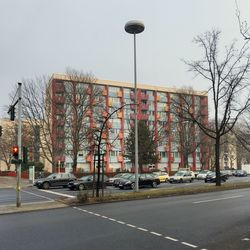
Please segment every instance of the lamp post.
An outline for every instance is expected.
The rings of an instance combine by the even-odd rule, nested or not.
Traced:
[[[136,64],[136,34],[143,32],[145,27],[144,28],[144,24],[141,21],[134,20],[127,22],[125,25],[125,31],[130,34],[133,34],[134,36],[134,80],[135,106],[135,191],[137,192],[139,191],[138,178],[138,128],[137,109],[138,111],[137,104],[137,83]]]

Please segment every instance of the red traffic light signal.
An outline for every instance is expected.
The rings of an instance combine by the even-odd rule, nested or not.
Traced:
[[[12,150],[12,154],[15,159],[18,159],[19,150],[18,146],[13,146]]]

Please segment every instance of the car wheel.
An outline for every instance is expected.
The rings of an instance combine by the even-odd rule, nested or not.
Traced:
[[[191,184],[193,182],[193,178],[191,178],[190,181]]]
[[[43,189],[49,189],[49,185],[50,186],[48,182],[44,182],[46,183],[43,183]]]
[[[135,183],[132,183],[131,185],[131,189],[135,189]]]
[[[152,182],[152,187],[155,188],[157,187],[157,182],[155,181]]]
[[[78,188],[79,188],[80,192],[81,191],[85,189],[85,186],[82,184],[80,184]]]
[[[168,181],[167,177],[165,180],[165,183],[169,182]]]
[[[178,182],[183,183],[183,179],[179,179],[181,180]]]
[[[207,182],[206,178],[205,180],[204,180],[206,184]]]

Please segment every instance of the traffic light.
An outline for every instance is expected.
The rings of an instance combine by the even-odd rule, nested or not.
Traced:
[[[2,130],[3,130],[1,125],[0,128],[0,136],[2,136]]]
[[[11,105],[9,109],[8,113],[10,113],[10,120],[13,121],[15,120],[15,106],[13,105]]]
[[[13,146],[12,150],[12,154],[14,159],[18,160],[19,150],[18,146]]]
[[[28,162],[28,148],[27,147],[23,147],[23,152],[22,150],[23,157],[23,161],[21,161],[25,164],[29,163]]]

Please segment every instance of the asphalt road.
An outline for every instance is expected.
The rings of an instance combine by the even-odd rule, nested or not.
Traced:
[[[66,250],[71,249],[82,249],[99,250],[121,249],[138,250],[143,249],[168,250],[202,249],[213,250],[250,249],[250,211],[249,207],[250,195],[249,189],[227,191],[174,197],[111,203],[59,209],[4,215],[0,215],[0,248],[5,250],[54,249]]]

